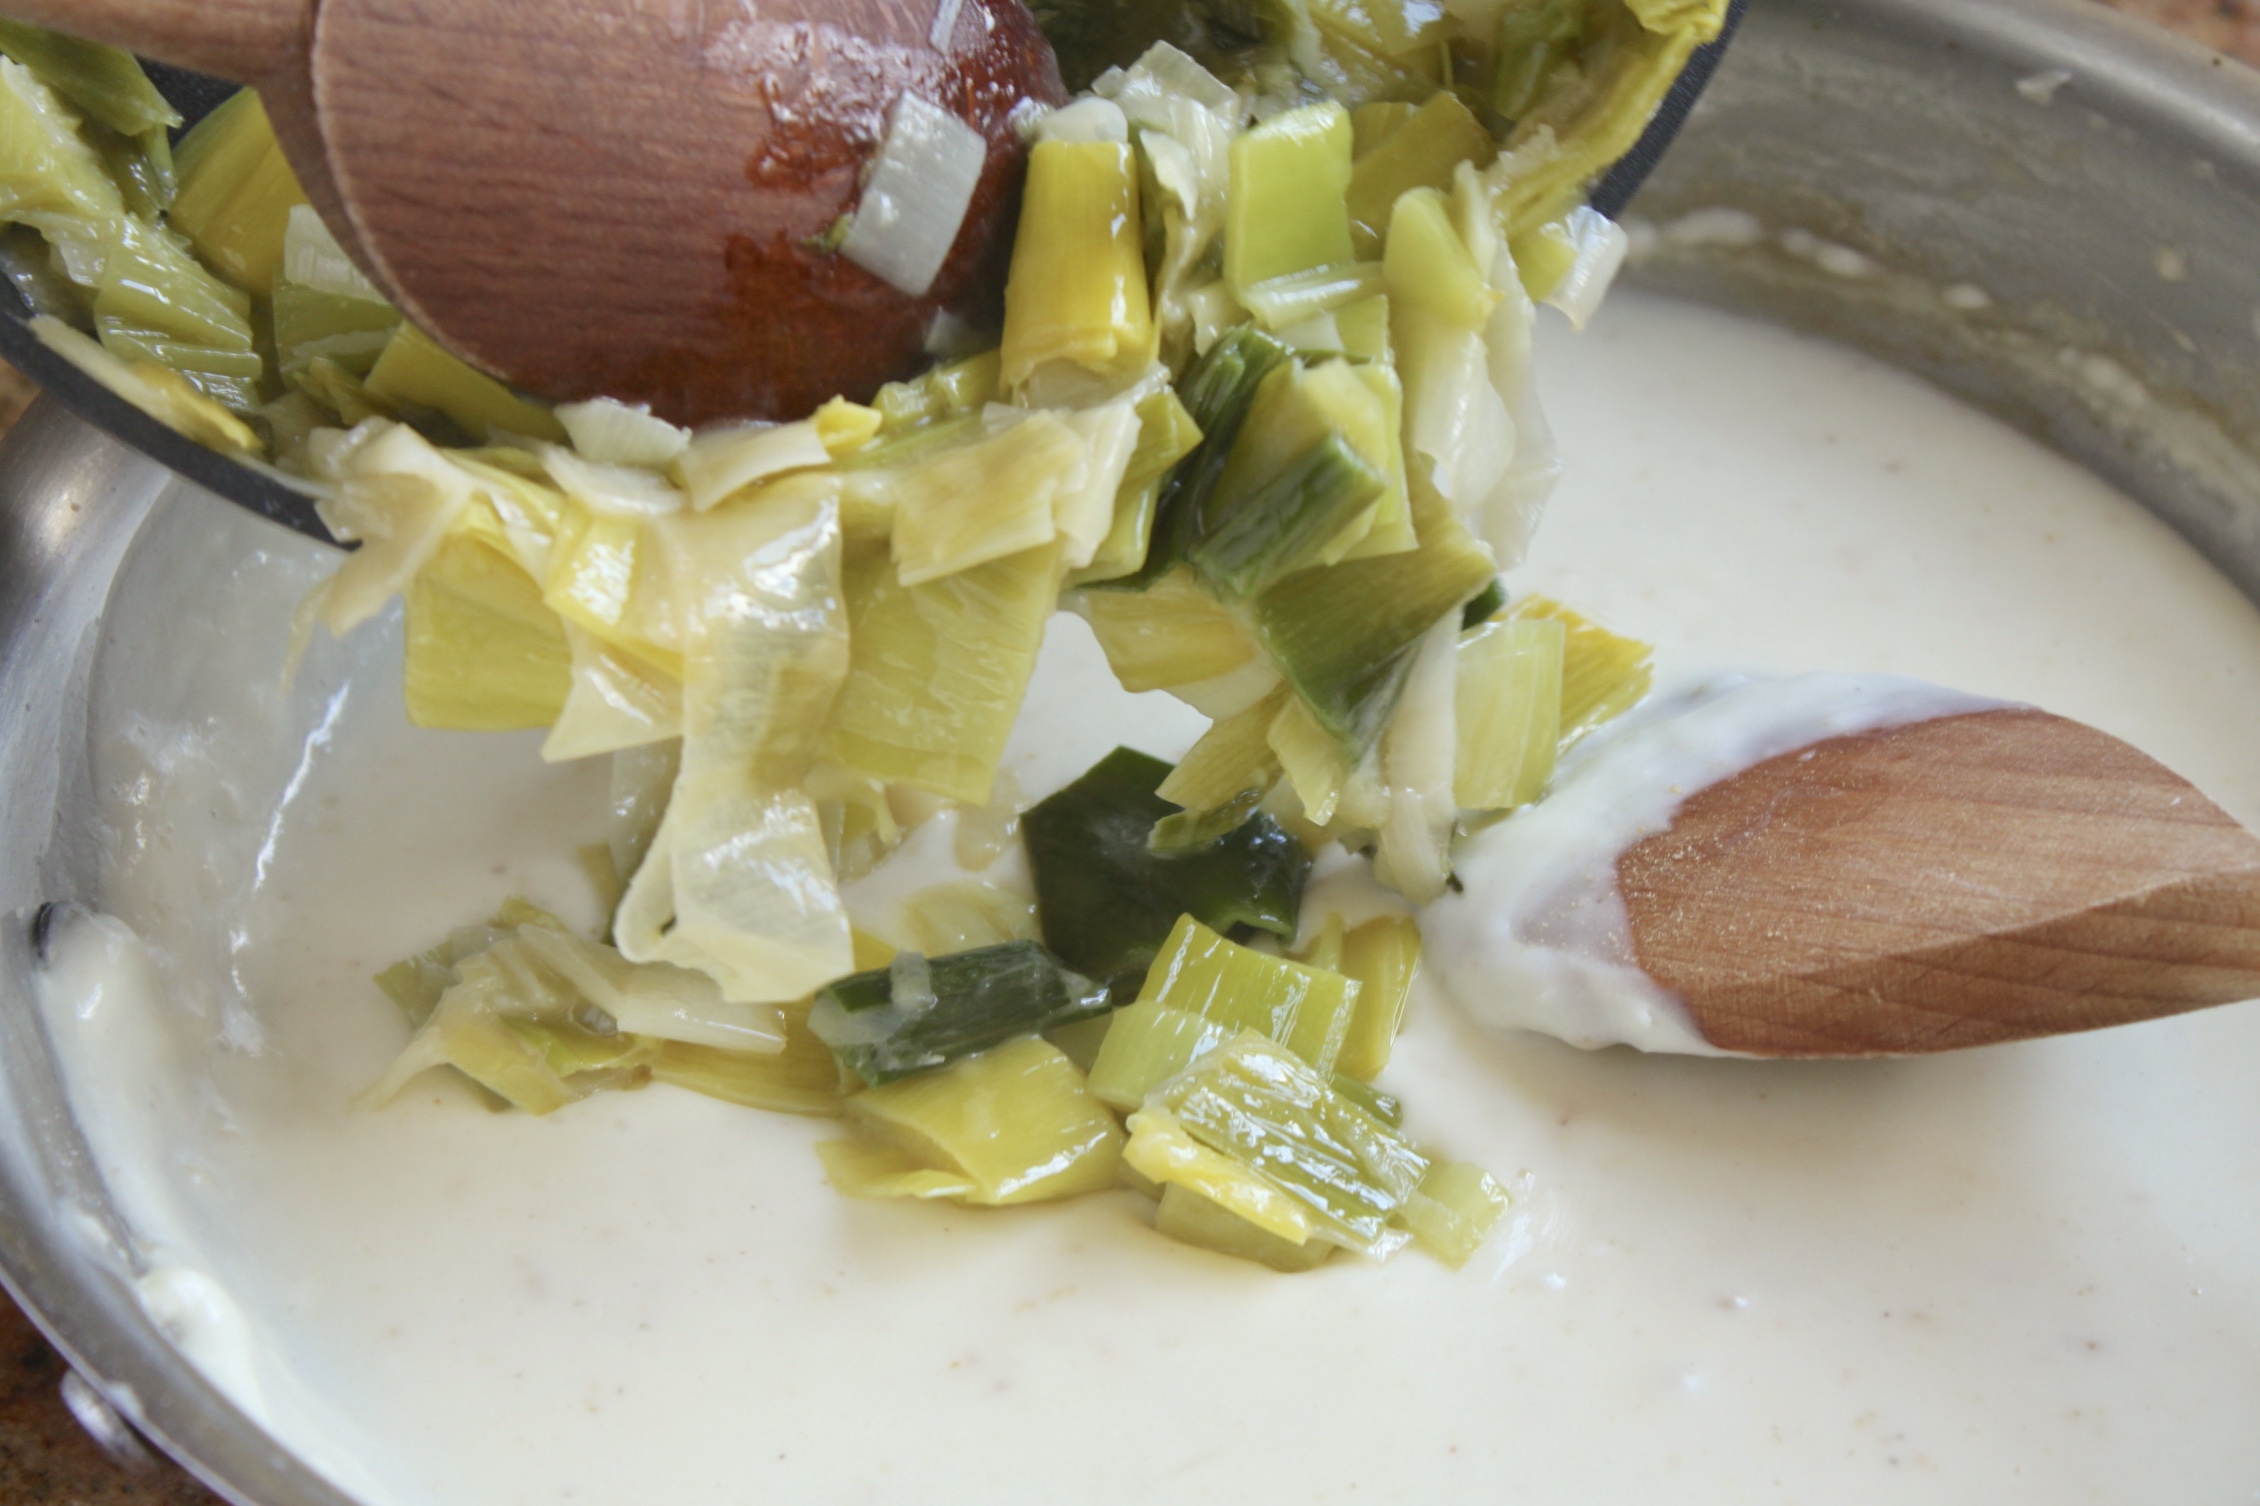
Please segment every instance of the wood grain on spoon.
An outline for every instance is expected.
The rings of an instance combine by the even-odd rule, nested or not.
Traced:
[[[1616,867],[1640,967],[1683,999],[1704,1038],[1726,1050],[1769,1056],[1867,1056],[1923,1053],[2126,1023],[2260,995],[2260,841],[2181,778],[2126,743],[2078,723],[2033,710],[2002,708],[1829,740],[1766,762],[1688,797],[1668,828],[1623,852]]]
[[[1023,155],[1010,118],[1025,101],[1064,102],[1056,62],[1021,0],[324,0],[166,0],[4,0],[4,12],[261,87],[283,144],[317,208],[402,309],[468,359],[524,388],[561,400],[607,395],[645,402],[679,423],[742,415],[794,416],[837,392],[859,397],[915,366],[936,313],[966,309],[1001,283]],[[956,242],[930,292],[915,299],[812,243],[852,209],[895,100],[907,90],[960,117],[985,138],[989,154]]]

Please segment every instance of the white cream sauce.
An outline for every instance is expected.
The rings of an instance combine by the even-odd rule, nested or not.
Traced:
[[[1422,915],[1422,927],[1437,984],[1460,1009],[1489,1026],[1535,1030],[1587,1049],[1625,1043],[1645,1051],[1724,1055],[1698,1032],[1680,999],[1639,968],[1615,867],[1620,856],[1647,836],[1667,829],[1685,798],[1761,763],[1823,740],[1985,709],[2001,703],[1904,677],[1818,672],[1780,677],[1721,676],[1660,690],[1634,711],[1585,740],[1565,757],[1546,800],[1474,836],[1456,856],[1462,893],[1443,896]]]
[[[245,525],[214,504],[168,519],[119,593],[95,735],[111,845],[105,906],[151,944],[150,985],[48,990],[76,1101],[153,1270],[189,1271],[228,1303],[174,1304],[191,1352],[310,1461],[373,1503],[550,1503],[1323,1501],[2221,1503],[2259,1490],[2260,1009],[2231,1008],[2102,1034],[1902,1063],[1792,1064],[1654,1057],[1489,1034],[1423,995],[1387,1075],[1421,1140],[1500,1171],[1520,1192],[1510,1224],[1458,1274],[1415,1255],[1284,1278],[1155,1237],[1129,1193],[1001,1213],[844,1201],[825,1187],[810,1147],[828,1129],[662,1089],[598,1098],[546,1119],[492,1114],[437,1076],[381,1114],[347,1108],[406,1035],[368,974],[516,892],[582,921],[596,910],[573,851],[602,834],[603,768],[541,768],[534,738],[417,732],[401,725],[394,640],[319,655],[295,698],[262,691],[308,560],[279,547],[265,575],[236,580],[219,637],[178,633],[166,549],[241,550]],[[1517,588],[1541,587],[1663,647],[1669,675],[1722,665],[1903,674],[2048,706],[2139,742],[2249,821],[2260,815],[2252,708],[2260,705],[2260,614],[2145,513],[2016,436],[1861,357],[1709,313],[1621,294],[1584,335],[1543,351],[1569,478]],[[1198,719],[1110,688],[1077,623],[1058,624],[1013,765],[1033,798],[1121,740],[1174,756]],[[65,951],[116,939],[82,921],[58,938]]]

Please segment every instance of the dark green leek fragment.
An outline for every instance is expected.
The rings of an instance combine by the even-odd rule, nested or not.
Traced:
[[[1336,433],[1320,442],[1238,503],[1191,551],[1191,561],[1207,578],[1240,597],[1256,594],[1278,579],[1320,562],[1315,555],[1383,494],[1387,481]]]
[[[1489,585],[1463,608],[1461,624],[1463,631],[1470,630],[1490,620],[1506,607],[1508,598],[1502,583],[1494,578]]]
[[[1158,504],[1145,568],[1120,583],[1141,589],[1187,558],[1210,533],[1209,504],[1262,380],[1292,355],[1285,345],[1250,325],[1230,332],[1191,368],[1177,392],[1203,439],[1175,468],[1164,484]]]
[[[1059,958],[1034,941],[1016,941],[931,959],[901,952],[888,967],[851,975],[819,990],[808,1020],[810,1030],[831,1047],[841,1064],[873,1087],[940,1066],[1013,1039],[1097,1015],[1108,1007],[1106,989],[1064,966]]]
[[[1458,612],[1495,578],[1491,560],[1477,548],[1438,543],[1407,552],[1350,560],[1326,569],[1307,570],[1285,577],[1255,599],[1250,616],[1258,638],[1315,717],[1356,758],[1371,748],[1392,713],[1422,636],[1449,612]]]
[[[1119,747],[1073,783],[1022,814],[1021,832],[1034,878],[1039,920],[1046,943],[1069,965],[1108,984],[1117,1002],[1134,997],[1152,960],[1182,914],[1228,934],[1242,926],[1292,938],[1311,859],[1302,845],[1266,813],[1258,812],[1210,844],[1194,851],[1165,855],[1152,852],[1148,840],[1156,824],[1178,812],[1156,793],[1172,766],[1142,753]]]

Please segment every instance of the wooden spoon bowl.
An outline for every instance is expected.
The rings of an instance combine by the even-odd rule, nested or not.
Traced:
[[[1702,1037],[1725,1051],[1780,1057],[1882,1056],[1924,1053],[2122,1024],[2260,996],[2260,840],[2181,778],[2128,744],[2083,724],[2030,709],[1993,709],[1836,738],[1766,761],[1689,796],[1667,829],[1636,843],[1616,860],[1638,965],[1682,1001]]]
[[[1023,154],[1011,117],[1028,102],[1059,104],[1066,98],[1051,51],[1020,0],[445,0],[96,0],[8,0],[7,13],[261,87],[284,149],[331,228],[404,311],[473,363],[552,399],[618,396],[686,424],[727,416],[795,416],[836,393],[860,396],[916,367],[937,313],[962,310],[1000,285]],[[987,142],[987,156],[958,236],[929,291],[914,298],[821,246],[825,234],[854,207],[896,99],[908,91],[960,118]]]

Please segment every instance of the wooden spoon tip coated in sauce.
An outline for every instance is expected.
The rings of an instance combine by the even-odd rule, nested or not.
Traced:
[[[2164,766],[2107,733],[2036,710],[2003,707],[1861,732],[1767,760],[1687,797],[1668,827],[1625,850],[1615,865],[1638,966],[1682,1002],[1702,1038],[1723,1051],[1782,1057],[1911,1055],[2117,1025],[2260,996],[2260,840]]]

